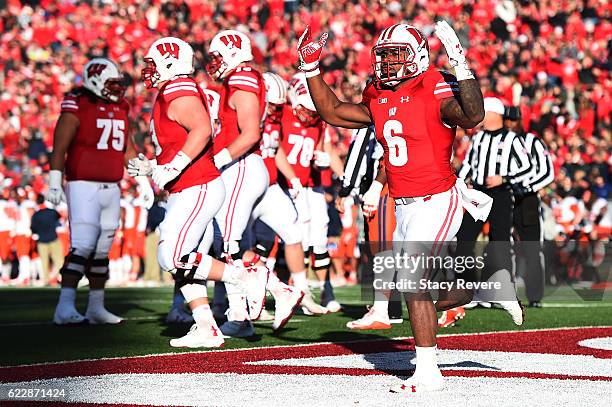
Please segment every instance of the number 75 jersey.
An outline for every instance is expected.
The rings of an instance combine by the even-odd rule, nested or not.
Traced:
[[[117,182],[122,179],[124,172],[124,156],[128,134],[128,121],[129,105],[124,99],[117,103],[107,102],[90,94],[84,90],[78,90],[66,95],[61,104],[61,113],[71,113],[77,116],[79,121],[77,132],[68,149],[65,167],[65,173],[68,181],[79,180],[101,182]]]
[[[393,198],[406,197],[418,197],[447,191],[455,184],[456,178],[451,162],[452,151],[456,128],[447,125],[442,120],[440,109],[441,101],[458,93],[458,85],[455,76],[432,69],[430,69],[417,77],[408,81],[396,90],[386,89],[376,89],[372,83],[364,89],[362,103],[368,108],[376,130],[376,137],[384,149],[384,160],[390,194]]]

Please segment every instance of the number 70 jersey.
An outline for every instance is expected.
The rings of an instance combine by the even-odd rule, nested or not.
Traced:
[[[446,125],[442,120],[440,109],[441,101],[458,93],[458,84],[455,76],[432,69],[408,81],[396,90],[388,89],[376,89],[372,83],[364,89],[362,103],[369,109],[376,131],[376,138],[384,148],[384,160],[390,194],[393,198],[408,197],[416,197],[445,192],[455,184],[456,178],[451,162],[452,151],[456,128]]]
[[[79,180],[101,182],[117,182],[122,179],[124,172],[124,156],[128,134],[128,119],[129,105],[124,99],[117,103],[110,103],[87,93],[83,90],[78,90],[66,95],[61,104],[61,113],[70,113],[76,115],[79,121],[77,132],[68,149],[65,167],[67,181]]]

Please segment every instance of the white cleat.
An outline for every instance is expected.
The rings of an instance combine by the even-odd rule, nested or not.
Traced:
[[[301,303],[302,307],[302,310],[305,315],[323,315],[329,312],[326,308],[316,303],[311,296],[310,292],[306,292],[304,296]]]
[[[514,301],[501,301],[494,303],[497,304],[507,312],[509,313],[515,325],[519,326],[523,324],[524,320],[524,310],[522,305],[520,301],[516,300]]]
[[[275,316],[264,308],[261,313],[259,319],[258,317],[258,321],[270,321],[274,320]]]
[[[264,308],[266,293],[266,287],[269,275],[269,270],[263,266],[252,266],[243,268],[243,272],[240,280],[240,284],[246,295],[247,299],[249,316],[251,320],[257,320]]]
[[[166,323],[194,323],[193,316],[181,308],[173,307],[169,312],[166,318]]]
[[[188,333],[183,337],[170,340],[170,346],[178,348],[215,348],[222,347],[224,343],[224,340],[222,335],[216,324],[211,323],[208,329],[199,328],[197,324],[193,324]]]
[[[334,300],[330,301],[325,307],[330,313],[335,313],[341,311],[342,309],[341,305],[336,301]]]
[[[56,308],[53,319],[53,323],[57,325],[77,325],[86,323],[86,318],[75,309],[63,308],[65,309]]]
[[[117,324],[122,323],[123,319],[115,315],[103,308],[93,311],[86,311],[86,317],[90,325],[109,324]]]
[[[305,295],[302,291],[290,286],[285,286],[282,291],[275,296],[275,314],[274,321],[272,325],[273,330],[276,331],[284,327],[296,311]]]
[[[362,318],[352,321],[347,322],[346,327],[352,330],[382,330],[391,328],[391,324],[388,315],[383,314],[375,311],[372,307]]]
[[[444,387],[444,380],[441,374],[439,372],[438,375],[427,377],[417,377],[413,376],[401,383],[391,386],[389,391],[393,393],[407,394],[428,392],[432,392],[442,390]]]

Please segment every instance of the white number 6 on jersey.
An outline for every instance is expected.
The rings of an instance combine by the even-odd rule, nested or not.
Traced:
[[[389,153],[389,163],[394,166],[404,166],[408,161],[407,147],[406,140],[400,136],[396,136],[393,134],[402,133],[403,129],[402,123],[397,120],[389,120],[384,124],[383,131],[383,136],[387,144]]]

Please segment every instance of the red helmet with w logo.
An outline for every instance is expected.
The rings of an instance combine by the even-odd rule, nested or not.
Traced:
[[[394,86],[404,80],[417,76],[426,71],[429,67],[429,49],[428,42],[424,35],[414,26],[406,24],[396,24],[384,30],[383,30],[372,50],[372,63],[376,77],[379,83],[390,86]]]
[[[205,67],[210,76],[216,79],[221,79],[225,77],[241,63],[251,61],[253,58],[250,39],[244,33],[234,30],[226,30],[218,33],[211,41],[208,52],[208,57],[209,61]]]
[[[141,77],[147,88],[157,87],[158,83],[170,80],[178,76],[185,75],[191,75],[194,70],[193,57],[194,53],[192,47],[186,42],[178,38],[172,37],[164,37],[154,42],[149,49],[144,59],[147,66],[141,72]]]
[[[112,102],[117,102],[123,97],[125,90],[123,83],[123,78],[116,64],[107,58],[94,58],[87,63],[84,68],[83,79],[83,86],[97,96]]]

